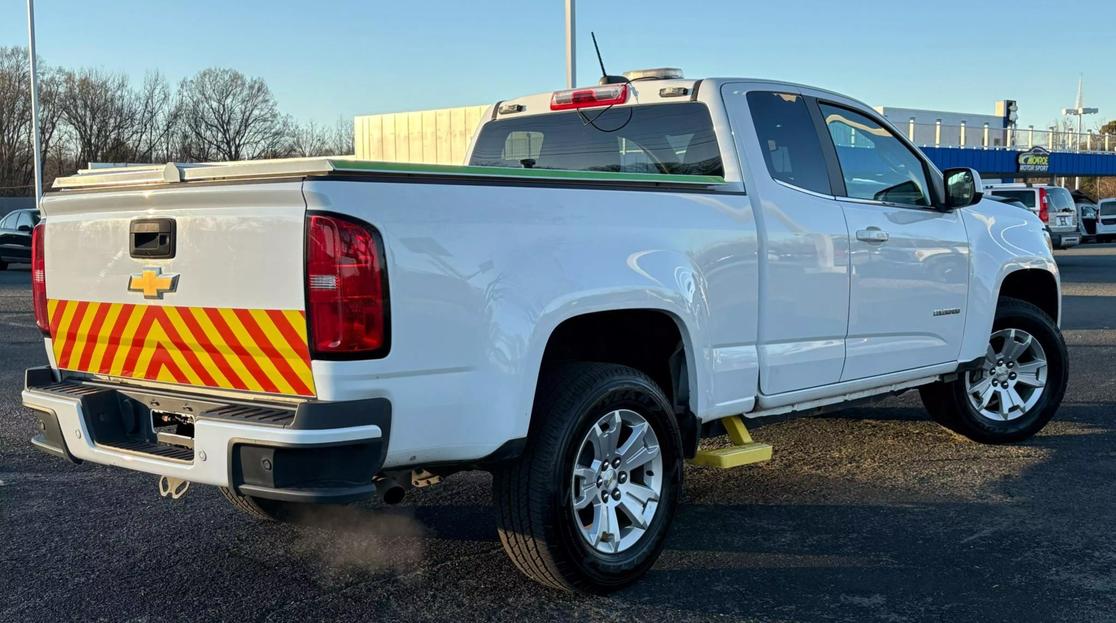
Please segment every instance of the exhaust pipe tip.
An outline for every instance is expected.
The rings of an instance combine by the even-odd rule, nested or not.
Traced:
[[[406,492],[404,487],[396,481],[392,479],[385,479],[377,483],[378,487],[383,502],[390,505],[396,505],[403,501]]]

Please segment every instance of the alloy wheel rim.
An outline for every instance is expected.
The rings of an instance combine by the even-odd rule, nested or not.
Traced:
[[[965,390],[971,406],[984,417],[996,421],[1009,421],[1017,419],[1028,413],[1040,399],[1045,391],[1048,369],[1048,361],[1043,347],[1033,335],[1021,329],[1003,329],[992,333],[985,359],[978,369],[969,371],[965,376]]]
[[[600,553],[615,554],[631,548],[645,535],[657,512],[663,484],[663,460],[655,431],[644,417],[632,410],[618,409],[605,414],[588,431],[582,441],[572,471],[570,501],[572,514],[581,536],[589,546]]]

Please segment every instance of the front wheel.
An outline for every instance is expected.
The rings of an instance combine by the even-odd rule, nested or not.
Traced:
[[[1055,414],[1063,398],[1068,380],[1068,355],[1063,336],[1051,318],[1035,305],[1011,298],[1000,298],[985,358],[974,368],[961,372],[956,380],[924,386],[920,391],[922,399],[931,416],[942,425],[974,440],[986,443],[1006,443],[1024,440],[1039,432]]]
[[[682,446],[678,425],[665,394],[648,376],[631,368],[613,364],[577,363],[564,365],[542,375],[527,447],[518,461],[494,473],[494,497],[499,519],[499,536],[507,554],[525,575],[545,585],[567,591],[601,593],[619,589],[637,580],[651,567],[661,551],[680,493],[682,482]]]

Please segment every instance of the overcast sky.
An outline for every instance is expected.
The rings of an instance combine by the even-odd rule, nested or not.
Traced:
[[[598,73],[588,32],[596,30],[610,74],[638,67],[678,66],[689,76],[747,76],[796,81],[843,92],[870,104],[991,114],[997,99],[1018,99],[1022,125],[1048,126],[1073,101],[1079,72],[1085,76],[1086,105],[1102,109],[1092,126],[1116,117],[1116,0],[1011,1],[943,0],[754,1],[578,0],[579,83],[594,83]],[[155,69],[174,82],[206,66],[229,66],[266,79],[285,113],[326,123],[353,115],[483,103],[564,86],[564,0],[391,1],[193,0],[178,2],[143,0],[39,0],[36,5],[39,57],[48,64],[70,67],[93,66],[140,76]],[[26,45],[24,0],[0,1],[0,45]]]

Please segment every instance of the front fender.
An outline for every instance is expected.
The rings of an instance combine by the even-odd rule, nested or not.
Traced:
[[[1008,275],[1021,270],[1042,270],[1051,273],[1060,287],[1060,278],[1057,265],[1044,239],[1042,223],[1034,214],[1016,207],[985,199],[977,205],[964,210],[964,220],[970,241],[971,256],[968,313],[959,359],[965,362],[985,356],[994,319],[1001,286]]]

